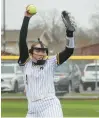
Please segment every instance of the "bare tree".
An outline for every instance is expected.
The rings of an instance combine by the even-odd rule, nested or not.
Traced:
[[[59,40],[63,39],[64,31],[63,33],[64,27],[62,23],[61,16],[60,12],[56,9],[52,9],[54,10],[47,11],[40,13],[40,18],[41,16],[43,23],[44,21],[44,28],[49,34],[50,32],[50,34],[52,37],[53,41],[61,41]]]
[[[93,32],[95,36],[99,38],[99,8],[97,8],[95,13],[91,16],[90,20],[92,24],[93,28]]]

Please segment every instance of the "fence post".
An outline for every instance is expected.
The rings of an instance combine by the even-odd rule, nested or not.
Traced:
[[[95,73],[96,77],[95,88],[95,89],[97,93],[98,84],[97,86],[98,82],[98,80],[97,73],[98,75],[97,70],[98,72],[97,68],[98,70],[97,65],[97,59],[95,59]]]

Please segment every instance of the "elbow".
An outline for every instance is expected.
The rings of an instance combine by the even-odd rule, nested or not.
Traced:
[[[58,58],[59,62],[58,60],[58,64],[62,64],[64,62],[73,54],[74,50],[74,48],[70,48],[66,47],[64,51],[60,52]]]
[[[67,48],[66,46],[66,51],[68,54],[70,58],[71,54],[72,56],[74,52],[74,48]]]
[[[74,48],[72,48],[70,52],[70,56],[73,55],[74,51]]]

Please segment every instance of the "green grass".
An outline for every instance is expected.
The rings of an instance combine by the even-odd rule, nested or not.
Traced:
[[[69,100],[65,101],[67,100],[62,100],[61,102],[63,110],[64,116],[66,117],[70,116],[71,117],[99,117],[99,100]]]
[[[25,117],[27,110],[27,104],[26,100],[5,100],[1,101],[1,116],[4,117]]]
[[[99,117],[99,100],[61,100],[62,107],[64,115],[64,117]],[[27,112],[27,101],[25,100],[2,100],[1,103],[1,116],[4,117],[25,117]]]

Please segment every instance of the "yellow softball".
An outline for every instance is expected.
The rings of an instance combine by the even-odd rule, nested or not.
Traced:
[[[37,10],[35,6],[31,4],[32,5],[28,5],[26,8],[26,11],[30,14],[36,14],[37,12]]]

